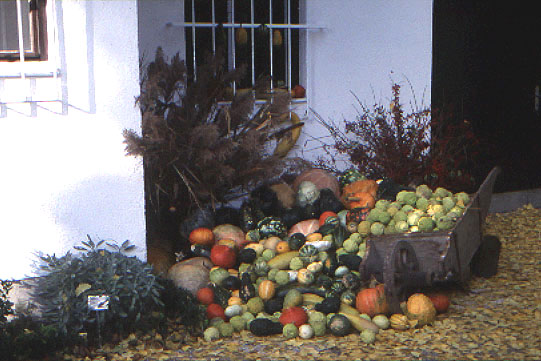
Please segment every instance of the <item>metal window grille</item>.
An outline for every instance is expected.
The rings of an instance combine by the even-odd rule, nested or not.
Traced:
[[[27,35],[29,31],[24,31],[27,21],[26,17],[28,0],[15,0],[17,10],[16,19],[18,34],[18,62],[2,63],[0,70],[0,117],[7,117],[8,104],[23,103],[30,104],[30,116],[36,116],[38,103],[45,102],[62,102],[62,114],[67,114],[67,94],[65,80],[62,76],[60,56],[57,51],[47,51],[47,61],[32,61],[26,56],[25,49],[31,49],[32,45],[27,43],[32,37]],[[48,0],[46,5],[47,21],[48,50],[58,50],[58,37],[55,0]],[[2,39],[5,45],[6,28],[4,28]]]
[[[261,58],[256,41],[256,32],[264,30],[267,37],[268,46],[266,52],[268,51],[268,74],[272,80],[270,84],[271,88],[277,86],[275,76],[278,69],[283,77],[283,86],[290,90],[296,84],[292,83],[294,79],[304,82],[308,81],[302,75],[304,64],[297,59],[299,67],[293,67],[293,47],[301,48],[306,42],[309,30],[315,30],[324,29],[324,27],[311,25],[298,21],[292,23],[292,13],[296,20],[300,20],[305,7],[304,0],[270,0],[262,1],[248,0],[250,6],[246,6],[247,0],[228,0],[226,4],[227,8],[227,19],[223,23],[217,18],[218,12],[217,6],[223,6],[223,2],[216,2],[215,0],[197,1],[200,9],[202,3],[210,12],[210,21],[199,21],[197,11],[196,0],[186,0],[185,13],[185,23],[167,23],[166,26],[181,26],[187,30],[186,34],[187,48],[192,50],[186,56],[192,58],[187,60],[191,64],[194,78],[196,78],[198,61],[203,57],[205,52],[210,50],[216,54],[219,31],[227,31],[227,46],[228,66],[230,70],[237,68],[239,60],[238,53],[238,43],[236,39],[235,32],[242,28],[246,29],[249,33],[247,46],[249,50],[250,84],[254,86],[258,77],[257,66],[257,57]],[[281,32],[283,49],[280,53],[284,55],[283,69],[276,68],[275,60],[277,56],[273,44],[276,29]],[[210,39],[209,49],[201,49],[198,45],[199,36]],[[283,6],[278,17],[276,13],[277,6]],[[292,1],[298,7],[292,10]],[[306,50],[297,50],[297,55]],[[298,73],[292,74],[294,68]],[[245,6],[239,10],[241,4]],[[232,88],[235,92],[235,83]]]

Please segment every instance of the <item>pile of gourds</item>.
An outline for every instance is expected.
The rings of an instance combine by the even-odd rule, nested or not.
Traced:
[[[366,239],[372,235],[444,229],[460,217],[469,200],[464,194],[455,195],[443,189],[431,190],[423,185],[415,189],[397,191],[395,200],[378,199],[378,182],[366,179],[354,171],[347,171],[335,184],[327,179],[324,183],[326,189],[331,189],[343,205],[342,209],[323,210],[315,217],[304,219],[289,226],[279,217],[268,215],[254,221],[252,229],[246,230],[230,224],[223,224],[213,228],[199,227],[191,231],[189,238],[193,251],[202,256],[171,268],[168,275],[175,281],[183,266],[208,268],[208,278],[204,277],[190,289],[201,303],[206,305],[209,325],[204,332],[204,338],[209,341],[248,329],[256,336],[282,334],[286,338],[300,337],[306,339],[329,333],[339,337],[357,331],[364,342],[373,343],[379,330],[390,328],[403,330],[433,322],[437,312],[444,312],[450,304],[444,295],[430,296],[415,293],[403,305],[403,314],[390,315],[382,283],[370,286],[361,279],[358,269],[366,250]],[[298,184],[295,195],[297,204],[306,207],[317,199],[322,188],[305,177]],[[431,223],[430,229],[418,223]]]

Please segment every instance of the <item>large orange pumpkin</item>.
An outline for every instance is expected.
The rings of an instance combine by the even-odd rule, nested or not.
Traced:
[[[366,192],[358,192],[356,193],[352,193],[348,195],[345,199],[345,204],[347,209],[362,208],[368,208],[372,209],[375,205],[375,199],[370,193]]]
[[[385,296],[383,283],[373,288],[367,288],[359,291],[356,297],[356,308],[360,313],[364,313],[372,317],[378,314],[387,314],[389,310],[388,304]]]
[[[361,180],[353,182],[343,187],[342,192],[342,200],[346,205],[346,198],[353,194],[361,192],[365,192],[369,193],[375,199],[377,195],[378,185],[376,181],[368,179],[364,179],[366,180]]]

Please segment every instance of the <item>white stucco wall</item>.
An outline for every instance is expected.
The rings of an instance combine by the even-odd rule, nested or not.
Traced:
[[[430,105],[432,50],[432,0],[386,0],[382,1],[350,0],[340,1],[340,6],[324,0],[308,0],[306,8],[307,23],[327,27],[323,30],[309,31],[307,47],[307,91],[308,105],[325,119],[340,122],[345,118],[353,119],[357,113],[354,107],[357,103],[351,92],[355,93],[364,104],[371,105],[376,101],[386,105],[390,103],[392,81],[402,84],[402,99],[406,105],[413,99],[407,79],[411,83],[418,105]],[[304,145],[310,136],[317,137],[328,134],[314,120],[313,115],[309,111],[304,133],[297,144]],[[308,141],[305,151],[318,146],[317,142]],[[311,159],[317,152],[304,151],[303,156]]]
[[[5,117],[0,118],[2,139],[0,146],[2,173],[0,180],[0,220],[1,226],[0,279],[18,279],[33,275],[32,263],[35,259],[34,252],[62,255],[89,235],[95,240],[104,239],[122,242],[128,239],[137,246],[136,253],[141,259],[146,259],[142,167],[139,160],[125,156],[122,132],[125,128],[140,129],[140,114],[134,102],[138,92],[138,59],[137,8],[135,0],[95,0],[91,1],[57,0],[60,36],[60,50],[64,52],[65,72],[67,78],[68,114],[62,115],[59,103],[40,103],[35,117],[30,116],[28,104],[9,104]],[[0,74],[8,68],[0,64]]]

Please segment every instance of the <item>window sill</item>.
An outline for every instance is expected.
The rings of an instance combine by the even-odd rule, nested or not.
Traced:
[[[11,62],[0,62],[0,78],[19,78],[23,77],[30,78],[44,78],[59,76],[59,70],[55,68],[53,63],[49,61],[44,61],[42,62],[26,62],[22,63],[18,62],[15,63]]]

